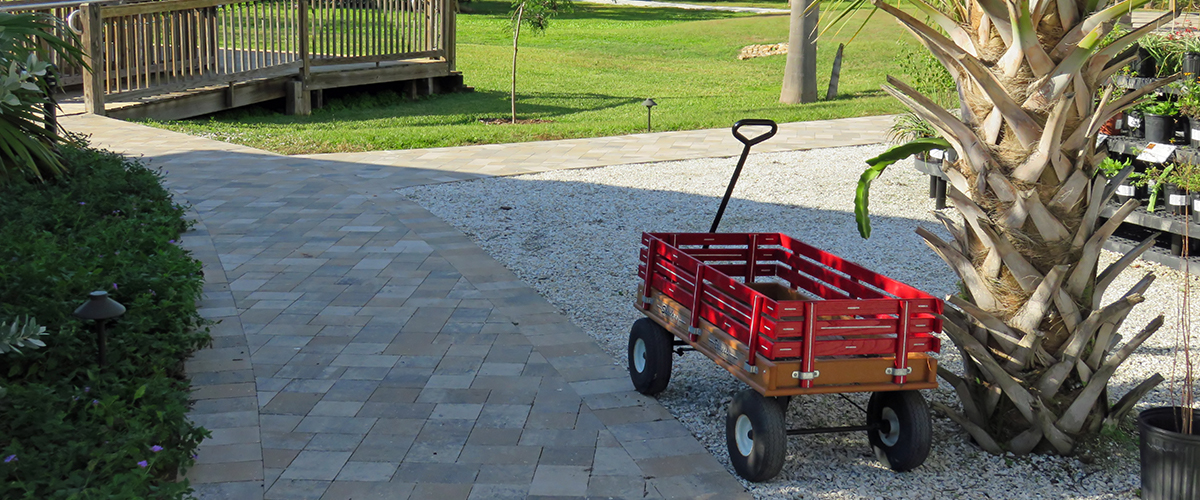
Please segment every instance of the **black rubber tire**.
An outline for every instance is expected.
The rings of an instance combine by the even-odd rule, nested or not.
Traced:
[[[669,384],[672,368],[673,342],[674,336],[648,317],[636,320],[631,329],[628,347],[628,367],[632,383],[638,392],[651,397],[664,391]],[[643,361],[640,371],[635,355],[639,341],[642,345]]]
[[[909,471],[923,464],[929,454],[932,437],[930,411],[926,402],[918,391],[873,392],[867,407],[867,424],[874,429],[868,431],[869,441],[878,459],[885,465],[897,472]],[[894,423],[898,428],[892,429]]]
[[[766,398],[751,388],[737,394],[729,405],[726,422],[727,445],[732,465],[740,476],[752,482],[765,482],[775,477],[781,470],[786,457],[787,438],[784,413],[780,404],[772,398]],[[743,434],[739,445],[739,434],[746,430],[747,423],[750,431]],[[744,419],[742,430],[738,428],[739,420]]]

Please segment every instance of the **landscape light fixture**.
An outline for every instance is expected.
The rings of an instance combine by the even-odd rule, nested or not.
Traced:
[[[74,311],[73,315],[81,319],[95,321],[96,328],[99,366],[103,367],[106,363],[106,336],[105,323],[110,319],[118,317],[126,312],[126,307],[109,297],[106,291],[94,291],[89,294],[88,300]]]
[[[647,132],[651,132],[651,108],[657,105],[655,101],[651,98],[648,98],[641,104],[647,108]]]

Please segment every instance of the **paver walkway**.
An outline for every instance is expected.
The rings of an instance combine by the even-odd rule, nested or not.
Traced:
[[[633,392],[622,362],[615,362],[564,315],[457,230],[392,191],[401,186],[559,168],[736,154],[740,148],[726,129],[537,143],[294,158],[95,116],[64,116],[65,128],[91,135],[93,144],[137,156],[166,171],[166,183],[181,202],[191,203],[197,225],[182,241],[203,262],[206,282],[201,314],[216,321],[213,347],[198,352],[187,365],[195,390],[191,419],[212,431],[188,476],[201,499],[281,499],[722,498],[749,498],[742,486],[656,401]],[[760,151],[880,142],[887,117],[786,125]]]

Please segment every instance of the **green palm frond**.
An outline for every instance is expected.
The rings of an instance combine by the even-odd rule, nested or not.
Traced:
[[[44,180],[48,177],[61,175],[64,171],[56,147],[64,141],[56,130],[48,130],[44,125],[43,110],[51,102],[48,78],[56,69],[48,62],[54,53],[65,63],[83,65],[83,55],[72,32],[64,27],[60,20],[47,14],[35,13],[12,14],[0,12],[0,182],[9,182],[20,179]],[[53,34],[66,33],[65,40]]]

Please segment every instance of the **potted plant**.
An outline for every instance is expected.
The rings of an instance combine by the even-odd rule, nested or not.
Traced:
[[[1178,165],[1168,178],[1167,191],[1167,199],[1168,205],[1176,215],[1187,215],[1191,213],[1200,213],[1200,166],[1189,164]]]
[[[1169,144],[1175,136],[1176,120],[1180,108],[1174,101],[1166,100],[1164,101],[1154,101],[1147,103],[1143,109],[1144,115],[1144,136],[1146,140],[1156,143]]]
[[[1183,54],[1183,47],[1174,33],[1155,33],[1144,35],[1139,41],[1139,46],[1147,52],[1153,62],[1153,71],[1143,71],[1143,68],[1139,68],[1139,76],[1161,77],[1174,74],[1181,70]],[[1146,66],[1146,61],[1142,58],[1142,65]],[[1138,56],[1142,56],[1141,49]]]
[[[1181,70],[1184,74],[1184,81],[1196,81],[1197,77],[1200,77],[1200,30],[1194,27],[1188,27],[1174,31],[1174,36],[1181,52]]]
[[[1110,136],[1120,135],[1123,133],[1125,118],[1125,114],[1122,112],[1115,115],[1107,121],[1101,127],[1099,133]],[[1113,91],[1109,97],[1108,102],[1112,102],[1117,100],[1124,96],[1125,92],[1125,87],[1118,85],[1114,85]],[[1103,91],[1098,91],[1097,96],[1098,100],[1103,98]]]
[[[1118,187],[1117,192],[1118,201],[1123,204],[1130,199],[1141,199],[1147,196],[1148,188],[1147,190],[1148,179],[1147,174],[1143,171],[1134,170]]]
[[[1146,206],[1147,212],[1155,212],[1160,205],[1158,201],[1160,195],[1163,191],[1168,178],[1172,173],[1175,167],[1175,164],[1157,164],[1147,168],[1143,175],[1139,180],[1145,185],[1148,198],[1148,202]]]
[[[1125,115],[1125,124],[1129,137],[1140,139],[1144,137],[1144,124],[1143,120],[1145,103],[1134,106]]]
[[[1185,266],[1185,282],[1182,297],[1182,309],[1185,313],[1180,316],[1179,340],[1174,355],[1183,357],[1183,377],[1181,390],[1172,389],[1172,394],[1178,394],[1178,404],[1174,406],[1154,407],[1141,411],[1138,417],[1140,445],[1142,498],[1150,500],[1190,499],[1200,498],[1200,414],[1197,410],[1195,398],[1195,381],[1189,343],[1192,333],[1189,312],[1190,287],[1194,281],[1187,275]],[[1167,176],[1178,186],[1187,190],[1196,188],[1200,169],[1192,165],[1179,165]],[[1186,262],[1189,251],[1184,245],[1182,255]]]
[[[1187,136],[1191,147],[1200,147],[1200,81],[1193,80],[1179,83],[1176,89],[1178,96],[1177,104],[1181,115],[1187,118],[1189,123]]]

